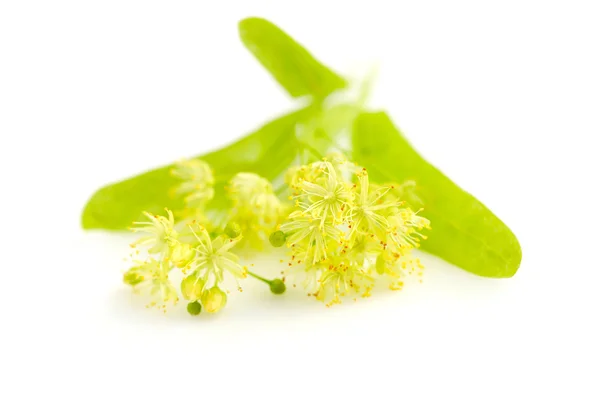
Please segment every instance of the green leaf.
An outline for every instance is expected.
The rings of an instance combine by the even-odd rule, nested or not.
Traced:
[[[222,149],[197,157],[209,163],[216,174],[215,197],[209,205],[212,210],[225,210],[228,203],[224,188],[227,181],[238,172],[253,172],[272,180],[284,171],[297,155],[297,141],[294,134],[297,124],[311,117],[314,112],[312,108],[304,108],[269,122],[256,131],[236,142]],[[86,204],[82,216],[82,226],[86,229],[100,229],[121,230],[130,227],[133,221],[139,220],[142,212],[162,213],[165,207],[176,211],[183,208],[183,200],[172,195],[172,188],[179,182],[169,173],[173,165],[165,166],[99,189]]]
[[[274,24],[264,19],[252,17],[239,21],[239,32],[241,40],[247,48],[257,59],[289,93],[294,98],[310,95],[319,99],[323,99],[336,90],[346,87],[346,81],[340,76],[314,58],[308,51]]]
[[[418,194],[424,205],[423,215],[431,220],[432,231],[428,232],[429,239],[423,242],[421,248],[475,274],[488,277],[512,277],[519,268],[522,255],[518,240],[508,227],[486,207],[474,197],[460,188],[416,152],[384,112],[363,113],[356,119],[352,136],[355,160],[369,170],[369,174],[375,182],[402,182],[406,180],[415,180]],[[412,206],[419,208],[420,204],[407,200]]]

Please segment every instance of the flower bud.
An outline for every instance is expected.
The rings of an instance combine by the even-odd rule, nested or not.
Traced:
[[[134,286],[138,284],[144,280],[144,277],[140,275],[140,274],[133,270],[131,270],[124,273],[123,279],[124,283],[128,284],[129,285]]]
[[[199,277],[195,274],[191,274],[182,280],[181,285],[181,291],[184,298],[191,301],[195,301],[200,299],[202,295],[203,289],[205,284],[205,280]]]
[[[204,308],[208,313],[215,313],[222,309],[226,305],[227,301],[227,297],[226,293],[222,291],[219,287],[215,286],[208,290],[203,293],[201,301]]]
[[[274,232],[269,236],[269,240],[272,246],[276,247],[280,247],[284,245],[286,241],[286,235],[280,230],[278,230]]]
[[[238,223],[234,222],[232,222],[227,224],[224,231],[226,235],[233,239],[233,238],[237,238],[241,233],[241,228]]]
[[[195,316],[201,313],[202,307],[200,303],[196,301],[192,302],[189,302],[187,306],[187,310],[189,314]]]
[[[276,295],[283,294],[286,290],[286,286],[282,279],[275,279],[269,282],[270,289],[273,294],[278,294]]]

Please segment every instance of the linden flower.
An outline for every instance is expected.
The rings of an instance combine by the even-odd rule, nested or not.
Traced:
[[[404,279],[411,276],[415,276],[422,282],[425,267],[422,264],[419,258],[413,257],[409,254],[405,255],[395,252],[385,251],[377,258],[376,265],[376,270],[377,274],[387,276],[391,281],[388,287],[393,290],[401,290],[404,286]]]
[[[254,173],[241,172],[236,174],[231,180],[229,186],[230,191],[236,199],[245,200],[253,197],[258,194],[263,194],[272,193],[272,187],[270,182],[266,179]]]
[[[364,298],[369,296],[374,284],[374,279],[368,275],[361,267],[353,263],[351,260],[343,258],[335,258],[327,267],[320,279],[320,285],[319,290],[316,295],[317,299],[323,302],[328,306],[341,303],[341,297],[351,294],[361,294]]]
[[[147,233],[147,236],[143,237],[131,244],[131,248],[141,245],[149,245],[148,253],[152,254],[157,253],[161,253],[168,254],[171,248],[177,241],[178,233],[175,229],[173,213],[165,207],[168,217],[161,216],[152,214],[148,212],[144,212],[144,214],[151,222],[134,222],[134,226],[130,229],[135,232],[142,232]]]
[[[196,255],[190,265],[194,273],[205,281],[212,281],[218,283],[223,283],[225,271],[235,278],[245,278],[247,273],[244,267],[239,264],[239,257],[229,251],[242,239],[241,235],[235,238],[231,238],[222,235],[212,240],[208,232],[203,226],[197,225],[196,229],[190,225],[190,227],[199,244],[194,249]]]
[[[179,195],[185,195],[184,200],[187,206],[192,207],[200,207],[214,197],[214,191],[213,186],[215,182],[212,170],[206,162],[197,159],[179,161],[171,171],[171,174],[182,181],[174,192]]]
[[[385,195],[390,190],[387,188],[376,189],[375,191],[370,190],[368,172],[364,169],[357,174],[360,188],[355,198],[355,202],[349,211],[348,217],[351,223],[350,232],[351,239],[354,239],[359,233],[373,234],[384,242],[390,229],[390,224],[387,217],[391,210],[401,205],[401,202],[393,199],[384,199]]]
[[[233,211],[229,218],[229,222],[234,222],[240,227],[242,234],[246,237],[245,241],[250,243],[254,248],[262,248],[263,243],[267,240],[268,234],[282,218],[284,215],[285,207],[273,191],[271,183],[265,179],[253,173],[238,173],[232,178],[228,187],[228,192],[230,197],[234,203]]]
[[[152,307],[156,306],[166,312],[166,306],[170,303],[175,304],[179,301],[176,289],[169,280],[169,276],[170,267],[168,263],[151,258],[146,261],[133,261],[136,265],[129,269],[124,275],[124,282],[132,286],[136,292],[140,293],[145,290],[153,299],[147,306]]]
[[[363,234],[356,237],[352,244],[346,242],[342,251],[342,254],[347,254],[348,258],[353,259],[356,264],[360,266],[368,266],[372,264],[374,259],[382,252],[383,248],[380,242],[368,235]]]
[[[274,193],[271,183],[267,180],[253,173],[238,173],[230,181],[229,191],[231,198],[235,201],[237,205],[252,213],[263,220],[266,223],[273,223],[279,218],[283,210],[283,206],[281,202]]]
[[[420,245],[420,241],[428,238],[418,231],[424,229],[430,229],[430,221],[424,217],[418,216],[418,212],[415,212],[408,208],[404,208],[390,218],[393,229],[390,235],[391,241],[396,245],[398,250],[409,248],[418,248]]]
[[[326,159],[330,161],[339,177],[347,181],[349,181],[353,173],[356,168],[356,165],[348,160],[346,156],[340,152],[336,151],[332,151],[326,155]]]
[[[302,165],[300,166],[296,165],[291,167],[287,169],[284,175],[284,181],[288,186],[293,188],[297,186],[301,180],[305,178],[305,174],[306,166]]]
[[[347,209],[352,199],[352,194],[350,191],[347,183],[339,179],[333,166],[330,162],[324,161],[321,166],[324,171],[325,177],[314,182],[304,180],[299,183],[299,188],[302,193],[295,198],[299,200],[298,204],[304,213],[321,220],[321,225],[324,225],[327,219],[330,217],[335,225],[340,221],[342,212]]]
[[[289,215],[290,220],[280,226],[280,230],[286,234],[286,239],[288,247],[292,247],[305,248],[305,253],[302,259],[316,263],[327,258],[328,247],[333,243],[338,243],[344,234],[332,224],[322,224],[319,219],[314,219],[306,215],[301,211],[296,211]]]
[[[305,181],[315,182],[318,177],[322,175],[323,170],[318,163],[312,163],[308,165],[291,166],[286,172],[284,176],[284,181],[288,186],[294,190],[298,191],[301,183]]]
[[[296,259],[294,257],[291,262],[287,264],[292,268],[288,271],[286,271],[286,275],[297,281],[301,280],[305,291],[309,293],[313,293],[318,291],[320,284],[320,278],[323,272],[324,268],[319,266],[321,264],[307,263],[300,261],[296,261],[296,265],[292,262]],[[302,254],[305,253],[305,249],[298,252],[297,258],[301,259],[303,259]]]
[[[284,180],[287,185],[294,190],[300,192],[301,190],[300,186],[302,182],[306,181],[315,183],[318,179],[323,177],[324,172],[331,171],[331,165],[338,176],[337,177],[342,179],[346,176],[340,167],[340,166],[348,164],[342,154],[338,153],[331,153],[326,157],[321,160],[322,161],[313,162],[309,164],[293,166],[287,170],[284,176]]]

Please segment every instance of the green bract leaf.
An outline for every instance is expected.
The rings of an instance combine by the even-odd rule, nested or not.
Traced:
[[[262,18],[248,18],[239,22],[239,31],[241,40],[257,59],[289,93],[293,97],[312,96],[316,98],[323,99],[336,90],[346,87],[346,81],[341,77],[318,61],[303,47],[274,24]]]
[[[385,113],[363,113],[356,119],[352,138],[356,161],[367,168],[371,177],[379,183],[412,180],[416,182],[418,196],[424,205],[423,215],[431,221],[432,229],[429,233],[429,239],[423,242],[421,248],[475,274],[488,277],[510,277],[514,275],[520,264],[522,254],[518,240],[508,227],[478,200],[455,184],[437,169],[422,158],[411,146]],[[405,198],[412,206],[418,209],[422,204],[414,198]]]
[[[297,125],[311,116],[313,112],[309,107],[291,113],[270,122],[238,141],[222,149],[197,157],[209,163],[216,175],[215,196],[209,205],[209,210],[227,209],[228,201],[225,194],[224,185],[237,172],[253,172],[272,180],[284,171],[296,156],[298,150],[294,132]],[[172,188],[179,182],[169,173],[173,165],[168,165],[102,188],[95,193],[85,206],[82,217],[82,226],[87,229],[97,228],[119,230],[129,228],[132,222],[138,220],[142,212],[161,213],[165,207],[176,211],[183,208],[183,200],[172,195]]]

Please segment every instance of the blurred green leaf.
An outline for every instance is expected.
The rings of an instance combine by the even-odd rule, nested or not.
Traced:
[[[294,98],[310,95],[318,99],[323,99],[336,90],[346,87],[346,81],[340,76],[314,58],[307,50],[274,24],[264,19],[253,17],[239,21],[239,32],[241,40],[247,48],[257,59],[288,92]]]
[[[429,233],[429,239],[423,242],[421,248],[475,274],[488,277],[512,277],[519,268],[522,255],[518,240],[508,227],[486,207],[474,197],[460,188],[416,152],[384,112],[363,113],[356,119],[352,136],[355,160],[367,168],[373,180],[380,183],[412,180],[416,182],[416,192],[425,205],[423,215],[431,220],[432,229]],[[407,197],[409,204],[418,209],[421,204]]]
[[[272,180],[284,171],[296,156],[298,151],[295,130],[297,124],[312,116],[313,110],[309,108],[304,108],[274,120],[236,142],[222,149],[197,157],[209,163],[215,172],[216,178],[215,197],[208,206],[213,211],[226,208],[227,199],[223,188],[229,178],[240,171],[253,172]],[[82,226],[86,229],[104,229],[119,230],[128,228],[134,220],[139,220],[142,212],[162,213],[165,207],[177,211],[183,208],[182,200],[172,195],[172,188],[179,182],[169,174],[173,165],[165,166],[99,189],[86,204],[82,217]]]
[[[229,206],[224,187],[229,178],[241,171],[257,173],[272,181],[282,174],[300,152],[309,147],[321,152],[347,133],[351,125],[353,160],[368,168],[372,180],[380,183],[414,181],[417,186],[407,185],[405,200],[414,208],[426,207],[423,214],[431,220],[433,229],[421,248],[477,275],[492,277],[510,277],[518,270],[521,260],[521,249],[517,239],[507,226],[479,201],[459,187],[418,154],[384,112],[370,113],[361,111],[370,85],[368,81],[364,84],[358,102],[324,107],[323,100],[332,93],[347,86],[344,79],[315,59],[308,51],[275,25],[261,18],[248,18],[239,22],[239,33],[244,44],[292,97],[312,96],[312,105],[277,119],[223,149],[199,156],[214,168],[217,179],[214,198],[209,205],[209,212],[221,212],[225,217]],[[102,188],[96,192],[86,205],[82,217],[82,226],[87,229],[99,228],[118,230],[127,228],[140,217],[142,210],[160,214],[165,206],[175,211],[183,209],[183,200],[172,195],[172,189],[178,182],[169,174],[172,164]]]

